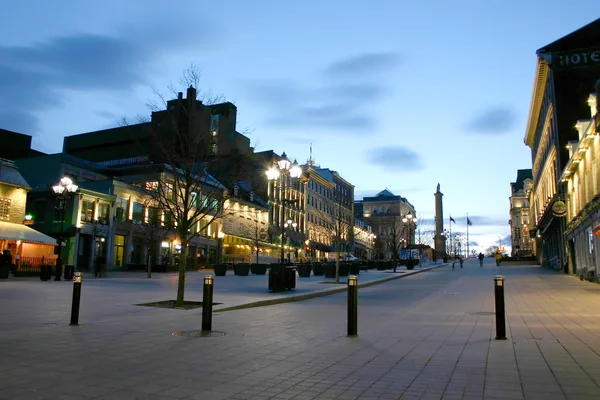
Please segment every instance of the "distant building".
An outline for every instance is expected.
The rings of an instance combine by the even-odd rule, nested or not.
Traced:
[[[567,144],[580,138],[574,122],[589,116],[589,107],[586,101],[600,75],[600,18],[589,24],[537,50],[537,61],[529,115],[524,140],[526,145],[531,148],[533,185],[530,196],[530,223],[535,239],[536,254],[541,264],[566,273],[574,273],[573,265],[569,263],[565,234],[567,222],[563,214],[554,212],[554,205],[558,202],[564,202],[567,194],[559,184],[559,180],[569,159]]]
[[[408,233],[409,226],[401,222],[403,217],[410,213],[415,217],[415,209],[406,198],[397,195],[386,189],[373,196],[369,197],[364,197],[361,203],[363,211],[363,220],[372,227],[372,231],[377,237],[375,247],[378,243],[382,244],[377,248],[378,258],[385,259],[391,259],[392,255],[389,244],[393,230],[396,230]],[[408,240],[410,240],[410,245],[414,245],[415,236],[413,227],[410,235],[406,233],[406,245],[409,245]]]
[[[516,181],[511,183],[510,212],[510,217],[509,224],[511,227],[511,256],[528,256],[532,254],[532,239],[530,235],[530,217],[529,194],[533,185],[532,173],[531,169],[517,170],[517,177]]]

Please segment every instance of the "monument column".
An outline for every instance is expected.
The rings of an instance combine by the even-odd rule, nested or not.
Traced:
[[[438,182],[436,193],[434,194],[435,198],[435,208],[436,212],[435,219],[436,227],[434,240],[435,250],[438,257],[444,257],[446,254],[445,242],[445,238],[443,234],[443,207],[442,200],[443,194],[440,190],[440,185]]]

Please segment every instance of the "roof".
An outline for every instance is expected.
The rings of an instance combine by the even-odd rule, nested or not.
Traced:
[[[537,50],[537,54],[569,50],[573,50],[591,47],[596,47],[600,42],[600,18],[599,18],[580,28],[566,35],[561,38],[550,43]]]
[[[524,184],[525,180],[529,179],[533,180],[532,169],[522,169],[517,171],[517,177],[516,181],[512,183],[514,191],[517,191],[523,189]]]
[[[0,159],[0,182],[20,187],[27,189],[31,189],[30,185],[27,182],[20,173],[17,166],[12,161],[4,159]]]
[[[386,188],[387,189],[385,189],[377,194],[376,196],[396,196],[393,193]]]
[[[32,243],[53,245],[57,245],[56,239],[53,238],[26,226],[25,225],[5,222],[0,222],[0,240],[20,240],[27,243]]]
[[[268,209],[269,207],[268,203],[263,199],[255,193],[254,193],[250,182],[246,181],[235,182],[232,186],[230,191],[231,197],[237,199],[242,200],[246,202],[254,204],[263,208]],[[234,190],[233,190],[236,185],[238,188],[238,194],[234,196]],[[250,196],[251,192],[253,195],[251,201]]]

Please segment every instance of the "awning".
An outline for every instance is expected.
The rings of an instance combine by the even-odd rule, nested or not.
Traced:
[[[24,225],[5,222],[0,222],[0,240],[20,240],[27,243],[36,243],[41,244],[56,245],[57,241],[53,238]]]

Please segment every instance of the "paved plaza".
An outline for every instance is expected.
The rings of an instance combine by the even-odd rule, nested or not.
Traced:
[[[42,282],[35,278],[0,281],[0,383],[0,398],[13,399],[436,399],[600,399],[600,286],[536,266],[497,266],[488,258],[483,269],[476,260],[468,260],[463,269],[445,266],[359,289],[359,337],[346,338],[346,293],[339,293],[303,301],[213,313],[213,337],[173,337],[172,332],[200,330],[202,309],[180,310],[134,306],[138,303],[174,299],[177,276],[161,274],[149,280],[139,274],[110,276],[105,279],[84,279],[79,327],[69,327],[72,282]],[[299,279],[297,292],[272,295],[265,291],[266,277],[215,277],[215,302],[223,302],[222,308],[276,297],[280,298],[332,289],[317,277]],[[493,276],[500,273],[506,277],[507,341],[495,341]],[[202,273],[189,275],[186,299],[200,301]],[[358,277],[360,282],[387,278],[384,273],[371,271]]]

